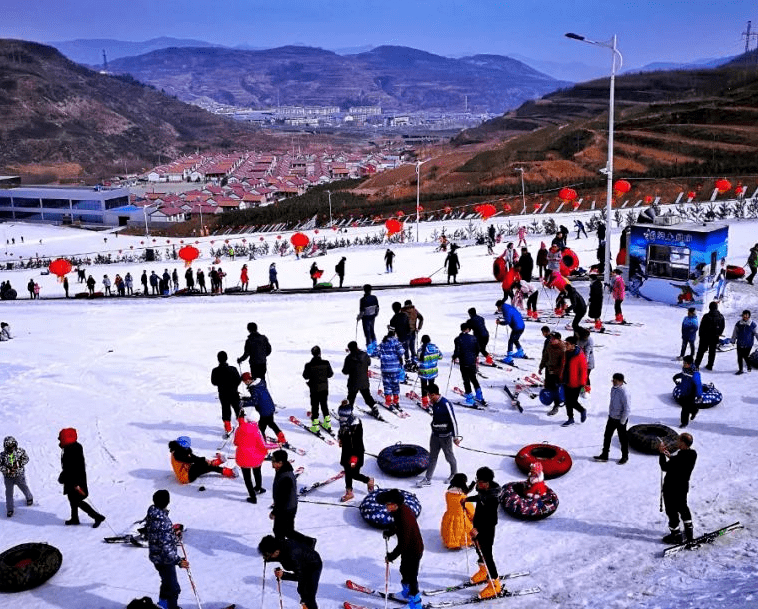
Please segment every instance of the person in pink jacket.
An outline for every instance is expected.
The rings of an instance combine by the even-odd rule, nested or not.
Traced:
[[[612,296],[614,300],[615,321],[618,323],[623,323],[624,321],[621,305],[625,297],[625,284],[622,275],[622,271],[619,267],[614,270],[614,277],[612,281]]]
[[[277,444],[266,443],[260,431],[257,423],[246,419],[244,414],[244,410],[240,410],[234,443],[237,447],[236,452],[236,463],[241,469],[245,485],[249,494],[246,502],[257,503],[256,495],[265,492],[262,482],[261,466],[267,454],[269,449],[279,448]],[[251,478],[251,470],[255,480],[255,487]]]

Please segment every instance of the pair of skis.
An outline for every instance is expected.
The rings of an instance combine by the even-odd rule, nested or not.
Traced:
[[[456,401],[455,404],[467,408],[480,410],[484,410],[487,406],[487,402],[483,400],[478,400],[474,397],[473,403],[470,403],[462,401]],[[464,397],[467,395],[464,390],[456,386],[452,390],[457,394]]]
[[[744,528],[740,521],[700,536],[689,542],[686,542],[672,546],[663,551],[663,556],[665,557],[674,555],[684,550],[693,550],[698,548],[705,544],[713,543],[718,538],[731,532],[739,530]]]
[[[307,451],[298,447],[293,446],[289,441],[283,443],[279,443],[277,439],[273,437],[267,436],[266,441],[279,444],[280,447],[296,454],[303,456],[307,454]]]
[[[303,422],[298,419],[294,415],[289,417],[290,422],[300,427],[309,433],[317,437],[327,444],[331,446],[337,446],[337,443],[331,438],[325,435],[319,430],[315,432],[311,430],[309,426],[305,425]]]
[[[406,397],[412,401],[420,408],[426,412],[430,415],[432,415],[432,410],[430,405],[425,406],[422,401],[422,397],[413,390],[406,393]]]
[[[385,404],[381,399],[378,403],[382,404],[385,409],[394,414],[400,418],[409,418],[411,414],[404,410],[398,405],[394,405],[389,406]],[[380,388],[377,390],[377,394],[382,398],[385,396],[384,391]]]
[[[341,479],[344,478],[345,472],[341,470],[340,472],[324,480],[315,482],[307,486],[304,486],[300,488],[298,495],[302,497],[307,495],[313,491],[319,488]]]

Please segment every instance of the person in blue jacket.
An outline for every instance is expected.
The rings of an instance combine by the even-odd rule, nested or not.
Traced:
[[[695,353],[695,341],[697,337],[699,322],[697,316],[695,307],[689,307],[687,316],[683,319],[681,327],[682,344],[680,354],[677,359],[682,360],[688,345],[690,349],[690,355],[694,357]]]
[[[679,386],[681,394],[678,400],[682,407],[681,416],[681,423],[680,427],[686,428],[690,420],[694,420],[699,410],[699,404],[702,403],[702,384],[700,372],[693,362],[693,357],[689,355],[683,357],[683,364],[682,371],[673,377],[674,382]]]
[[[751,312],[748,310],[744,310],[740,319],[735,325],[731,339],[731,342],[736,345],[738,366],[737,375],[743,374],[743,359],[747,367],[748,372],[752,370],[749,357],[754,344],[754,340],[758,335],[758,330],[755,322],[751,320]]]
[[[261,378],[254,379],[250,373],[246,372],[241,375],[241,380],[246,386],[250,394],[250,398],[242,403],[246,407],[249,405],[253,406],[259,413],[259,419],[258,426],[261,433],[265,439],[266,428],[270,427],[277,435],[277,442],[281,444],[286,443],[286,439],[283,433],[274,420],[275,405],[271,396],[267,388],[265,380]]]
[[[402,345],[396,337],[394,329],[389,328],[387,334],[379,345],[377,349],[380,360],[380,365],[385,396],[385,404],[388,408],[399,405],[399,384],[403,377],[404,371],[403,366],[404,350]]]
[[[273,291],[279,291],[278,273],[276,267],[276,263],[272,263],[269,267],[269,283]]]
[[[438,360],[443,357],[437,346],[432,343],[429,335],[423,335],[421,339],[421,345],[418,355],[418,377],[420,381],[422,401],[422,405],[425,409],[429,407],[429,401],[428,388],[438,376]]]
[[[498,300],[495,305],[502,309],[502,319],[495,322],[499,325],[506,325],[510,327],[510,332],[507,349],[507,355],[501,362],[508,364],[513,363],[513,358],[518,357],[522,358],[526,357],[519,340],[525,329],[525,324],[520,312],[516,308],[502,300]],[[515,346],[516,351],[512,350]]]
[[[162,489],[153,493],[153,505],[149,507],[145,520],[146,536],[148,540],[149,558],[158,572],[161,581],[158,605],[170,609],[178,609],[177,601],[181,590],[177,578],[176,567],[188,569],[189,565],[188,561],[180,557],[177,552],[177,537],[171,520],[168,515],[168,507],[170,500],[169,491]]]
[[[476,374],[476,363],[477,357],[480,352],[478,341],[471,333],[471,329],[467,321],[460,325],[461,333],[454,339],[454,352],[452,358],[454,363],[458,362],[464,386],[465,400],[468,405],[474,405],[477,401],[484,404],[484,399],[482,393]],[[472,386],[474,387],[475,394],[472,393]]]

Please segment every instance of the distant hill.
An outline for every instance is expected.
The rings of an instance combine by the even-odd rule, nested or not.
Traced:
[[[0,172],[21,173],[32,171],[38,166],[62,165],[69,176],[109,176],[115,173],[134,172],[189,151],[211,149],[223,149],[259,146],[266,141],[262,135],[255,134],[242,124],[221,118],[167,96],[126,76],[117,77],[100,74],[73,62],[51,47],[24,41],[0,40]]]
[[[159,37],[141,42],[126,41],[111,39],[79,39],[67,41],[59,41],[46,43],[58,50],[68,58],[75,62],[90,66],[102,66],[102,54],[104,49],[109,62],[119,58],[139,55],[161,49],[175,47],[185,47],[202,48],[218,46],[201,40],[183,39],[168,37]]]
[[[215,48],[170,48],[108,62],[111,71],[129,74],[138,80],[164,90],[187,102],[204,96],[221,103],[250,107],[266,107],[280,105],[334,105],[346,108],[353,105],[379,105],[391,111],[463,111],[465,107],[474,112],[501,112],[571,83],[554,79],[510,58],[490,55],[452,59],[406,47],[381,46],[362,53],[347,55],[310,47],[286,46],[280,48],[256,51]]]

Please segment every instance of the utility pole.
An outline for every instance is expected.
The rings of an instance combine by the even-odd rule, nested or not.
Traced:
[[[746,31],[741,34],[745,39],[745,53],[749,52],[751,38],[758,40],[758,32],[751,32],[751,21],[748,21]]]

